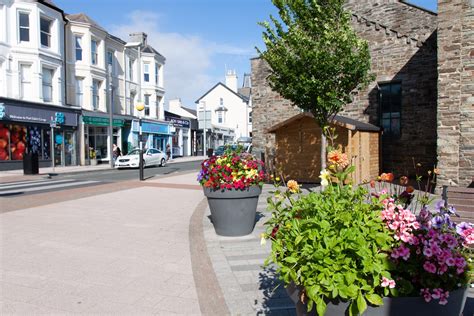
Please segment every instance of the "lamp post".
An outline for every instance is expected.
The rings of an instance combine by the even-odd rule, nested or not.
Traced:
[[[136,110],[139,111],[139,162],[139,180],[142,181],[144,180],[144,175],[143,156],[143,143],[142,138],[143,140],[142,133],[142,116],[141,114],[144,109],[144,105],[143,103],[139,101],[136,105]]]
[[[108,145],[109,149],[109,162],[110,168],[114,168],[113,151],[113,101],[112,94],[113,92],[111,76],[111,69],[110,64],[107,63],[107,67],[106,88],[106,102],[108,106],[109,112],[109,127],[108,125],[109,143]]]

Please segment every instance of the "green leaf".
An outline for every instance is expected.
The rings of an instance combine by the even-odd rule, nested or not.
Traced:
[[[367,300],[368,301],[372,304],[378,306],[379,306],[383,305],[383,301],[382,297],[377,294],[373,293],[374,294],[366,294],[365,296]]]
[[[318,297],[316,301],[316,310],[318,315],[320,316],[324,316],[326,311],[327,305],[321,297]]]
[[[359,314],[363,314],[367,308],[367,304],[365,299],[361,292],[360,292],[356,299],[357,307]]]
[[[295,240],[295,244],[298,245],[301,241],[303,238],[301,235],[298,235]]]
[[[287,257],[283,260],[289,263],[297,263],[298,260],[296,258],[292,257]]]

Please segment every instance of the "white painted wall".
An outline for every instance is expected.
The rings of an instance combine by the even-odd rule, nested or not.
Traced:
[[[1,81],[7,84],[0,90],[1,96],[18,99],[22,98],[21,92],[20,69],[22,64],[30,64],[30,88],[23,98],[28,101],[43,102],[42,83],[42,69],[47,68],[53,70],[52,90],[53,92],[50,104],[65,105],[65,94],[63,82],[63,69],[64,47],[63,43],[64,29],[64,23],[61,13],[37,2],[15,1],[3,1],[0,5],[0,61],[1,65],[0,72]],[[50,47],[42,46],[40,40],[40,17],[51,20],[51,33]],[[19,12],[29,13],[29,41],[20,42],[19,31]]]
[[[149,117],[151,118],[164,120],[164,98],[165,90],[163,86],[164,79],[163,76],[163,70],[164,62],[157,57],[159,56],[152,54],[148,53],[144,53],[141,55],[142,65],[141,77],[142,89],[142,100],[145,101],[144,94],[150,95],[150,113]],[[148,64],[149,68],[149,80],[147,83],[144,79],[145,71],[145,64]],[[156,82],[155,71],[155,64],[158,64],[158,82]]]

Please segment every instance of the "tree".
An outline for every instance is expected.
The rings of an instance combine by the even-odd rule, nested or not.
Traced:
[[[370,55],[367,42],[359,38],[351,26],[350,15],[343,7],[345,0],[271,0],[279,12],[280,20],[270,15],[271,23],[267,21],[258,23],[264,27],[263,38],[267,50],[263,52],[256,48],[261,58],[267,62],[270,67],[269,83],[273,90],[300,108],[313,114],[316,121],[323,130],[321,146],[321,158],[322,170],[325,170],[327,128],[335,115],[343,109],[344,105],[352,101],[351,93],[356,89],[366,86],[371,80],[370,69]]]

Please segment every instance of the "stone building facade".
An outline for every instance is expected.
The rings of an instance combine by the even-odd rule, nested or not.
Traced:
[[[438,165],[442,171],[438,181],[440,185],[447,185],[472,186],[474,177],[474,0],[439,0],[438,5],[438,71],[439,75],[438,86],[438,105],[437,109],[438,123]]]
[[[355,94],[352,103],[347,105],[341,115],[379,126],[390,126],[392,133],[385,132],[381,140],[381,171],[392,172],[398,175],[404,174],[414,175],[414,163],[420,163],[426,168],[432,168],[436,163],[436,143],[437,139],[436,122],[437,93],[436,24],[436,14],[400,1],[391,1],[356,0],[347,2],[352,15],[352,24],[357,33],[369,42],[372,61],[372,71],[376,78],[366,89]],[[253,139],[256,152],[261,152],[271,159],[274,142],[271,135],[265,132],[267,128],[295,115],[299,110],[288,101],[283,99],[276,93],[272,91],[265,79],[269,73],[269,67],[260,59],[253,59],[251,63],[252,67],[254,127]],[[387,104],[397,109],[386,111]],[[382,99],[384,100],[384,111],[382,107]]]

